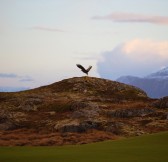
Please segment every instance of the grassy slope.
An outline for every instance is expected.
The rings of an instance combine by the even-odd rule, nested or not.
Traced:
[[[144,136],[115,141],[109,141],[91,144],[83,145],[72,146],[50,147],[0,147],[0,161],[3,162],[42,162],[46,161],[51,162],[113,162],[111,161],[118,162],[168,162],[168,132],[162,132],[164,133],[159,133],[151,135]]]

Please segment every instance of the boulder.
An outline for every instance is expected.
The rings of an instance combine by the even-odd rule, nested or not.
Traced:
[[[88,121],[90,120],[86,121],[72,120],[64,120],[57,122],[57,123],[54,128],[55,130],[63,133],[68,132],[74,132],[81,133],[87,131],[89,129],[98,129],[100,125],[100,123],[96,121]]]
[[[25,126],[24,125],[27,120],[27,115],[25,113],[21,112],[10,112],[6,110],[2,110],[1,108],[0,113],[0,130],[10,130],[18,128]]]
[[[98,105],[94,103],[90,102],[85,102],[81,101],[83,102],[74,102],[71,107],[72,110],[73,108],[73,112],[71,117],[74,118],[78,118],[91,119],[95,118],[99,116],[100,109]]]
[[[111,117],[124,118],[134,117],[143,116],[150,114],[155,112],[154,109],[148,108],[134,108],[129,109],[125,109],[115,110],[111,110],[106,112],[107,116]]]
[[[165,109],[168,108],[168,97],[164,97],[154,102],[153,103],[152,105],[157,108]]]
[[[0,130],[8,130],[16,128],[16,126],[13,122],[11,118],[12,118],[12,114],[10,112],[0,109]]]

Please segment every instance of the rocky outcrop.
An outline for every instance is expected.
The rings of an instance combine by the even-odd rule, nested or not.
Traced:
[[[4,110],[0,110],[0,130],[5,130],[14,129],[15,127],[15,125],[12,120],[12,116],[10,112],[9,114],[9,112]]]
[[[154,106],[157,108],[166,109],[168,108],[168,97],[164,97],[154,102],[153,105]]]
[[[31,133],[32,131],[36,142],[36,135],[41,137],[42,136],[50,138],[49,133],[51,136],[52,140],[48,140],[47,145],[60,145],[69,143],[70,144],[74,144],[86,141],[92,142],[101,140],[110,139],[114,136],[131,136],[154,132],[168,130],[167,109],[167,98],[160,100],[152,100],[147,97],[146,93],[139,89],[125,84],[104,79],[89,77],[78,77],[64,80],[50,85],[31,90],[14,93],[0,93],[0,135],[7,134],[12,132],[13,136],[9,136],[0,138],[0,146],[2,141],[6,143],[8,137],[10,139],[16,137],[12,141],[18,145],[31,145]],[[24,134],[24,137],[18,137],[17,133],[30,132],[28,136]],[[28,140],[22,144],[17,142],[17,141],[24,139]],[[57,134],[57,138],[51,135],[53,134]],[[92,137],[90,138],[88,134],[92,134]],[[97,135],[92,132],[99,132]],[[43,141],[47,141],[44,137]],[[156,107],[161,108],[163,109],[157,109]],[[41,142],[43,140],[37,139]],[[92,140],[87,140],[89,138]]]
[[[0,130],[12,130],[18,128],[23,127],[25,122],[27,121],[26,116],[26,114],[22,112],[10,112],[6,110],[7,111],[3,110],[0,110]]]
[[[138,88],[121,83],[104,79],[91,77],[87,77],[77,78],[78,77],[75,78],[67,79],[51,85],[47,87],[43,87],[46,89],[56,93],[61,92],[71,93],[82,94],[86,96],[91,96],[89,97],[95,96],[97,97],[113,99],[115,102],[115,98],[116,99],[118,103],[118,100],[136,100],[140,99],[140,100],[148,98],[145,92]],[[42,86],[41,90],[43,88]]]
[[[151,114],[155,112],[154,109],[148,108],[136,108],[134,109],[129,109],[113,110],[107,111],[106,113],[108,117],[112,117],[123,118],[138,117],[142,117],[146,115]]]
[[[78,102],[73,102],[71,107],[72,109],[73,110],[74,110],[71,117],[74,118],[78,119],[79,118],[84,118],[86,120],[97,118],[99,115],[100,109],[98,105],[99,104],[96,104],[91,102],[87,102],[81,101],[83,102],[76,101]]]
[[[95,121],[88,121],[72,120],[61,120],[63,121],[58,121],[54,128],[56,131],[65,132],[79,132],[77,133],[85,132],[89,129],[98,129],[100,123]]]

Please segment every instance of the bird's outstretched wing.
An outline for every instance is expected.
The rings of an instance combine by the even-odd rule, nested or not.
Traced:
[[[86,70],[82,65],[78,64],[75,65],[83,71],[87,71]]]
[[[92,67],[93,66],[89,66],[87,70],[89,72]]]

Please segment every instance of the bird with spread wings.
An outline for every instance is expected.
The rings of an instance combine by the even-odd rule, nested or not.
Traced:
[[[80,64],[76,64],[77,67],[81,69],[81,71],[87,74],[88,76],[88,72],[91,70],[92,66],[90,66],[86,69],[81,65]]]

